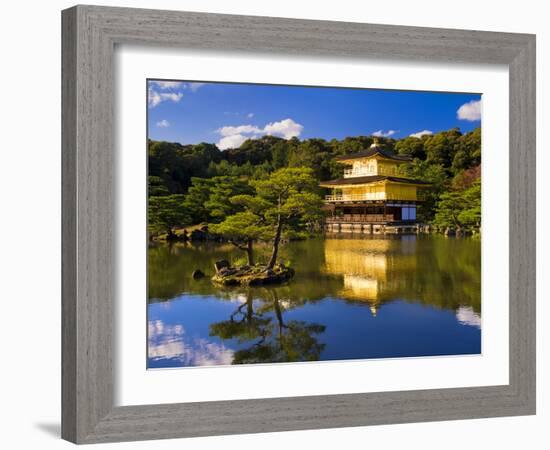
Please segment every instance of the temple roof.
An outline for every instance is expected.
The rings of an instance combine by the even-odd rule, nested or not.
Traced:
[[[410,156],[402,155],[397,155],[389,152],[383,149],[377,145],[373,144],[370,148],[359,152],[347,155],[336,157],[336,161],[345,161],[349,160],[366,158],[371,157],[378,155],[386,159],[405,162],[412,161],[412,159]]]
[[[398,177],[378,175],[371,176],[366,176],[356,177],[342,178],[334,180],[324,181],[319,184],[323,186],[327,187],[343,185],[366,184],[373,183],[386,180],[391,182],[412,184],[423,185],[429,185],[430,183],[425,182],[417,180],[410,179]]]

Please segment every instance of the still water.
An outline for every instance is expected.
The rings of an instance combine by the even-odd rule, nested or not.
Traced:
[[[479,354],[481,350],[481,252],[479,240],[466,238],[458,239],[427,235],[391,237],[320,238],[288,243],[282,248],[281,259],[295,269],[297,275],[290,283],[278,287],[222,288],[213,285],[208,278],[194,281],[191,275],[196,268],[212,276],[214,262],[223,258],[240,264],[243,254],[229,244],[191,244],[159,245],[148,249],[148,368],[328,360],[471,354]],[[257,247],[257,260],[269,252],[267,248]]]

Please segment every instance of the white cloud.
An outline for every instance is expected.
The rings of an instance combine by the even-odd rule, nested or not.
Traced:
[[[157,128],[158,127],[165,128],[170,127],[170,122],[169,122],[165,119],[162,120],[156,123]]]
[[[428,130],[423,130],[418,132],[410,134],[409,136],[412,137],[420,138],[425,135],[432,135],[433,133],[432,131]]]
[[[273,135],[289,139],[300,135],[304,127],[300,124],[289,118],[280,121],[269,123],[262,128],[250,124],[235,126],[225,126],[218,129],[217,133],[223,137],[217,144],[221,150],[238,147],[247,139],[255,139],[264,135]]]
[[[149,82],[157,87],[162,90],[175,90],[180,88],[184,89],[188,89],[192,91],[195,92],[200,88],[206,84],[204,83],[194,82],[186,83],[178,81],[166,81],[154,80]]]
[[[184,94],[177,90],[186,89],[194,93],[206,83],[186,83],[175,81],[151,81],[149,85],[148,94],[148,104],[150,108],[154,108],[164,101],[171,101],[176,103],[180,101]]]
[[[242,125],[238,126],[224,126],[216,131],[222,136],[229,136],[237,134],[258,134],[263,133],[261,129],[253,125]]]
[[[236,134],[224,137],[216,144],[220,150],[225,150],[230,148],[234,148],[238,147],[244,142],[248,139],[255,138],[252,136],[247,136],[240,134]]]
[[[480,315],[474,311],[472,307],[468,306],[466,307],[462,306],[457,309],[456,313],[456,317],[459,323],[463,325],[467,325],[475,327],[480,329],[482,324]]]
[[[273,135],[280,136],[286,139],[299,136],[303,130],[304,127],[300,124],[289,118],[276,122],[268,123],[264,128],[264,132],[269,135]]]
[[[157,87],[163,90],[168,89],[176,89],[182,86],[182,82],[172,81],[151,81],[151,83],[155,84]]]
[[[150,88],[148,92],[148,104],[150,108],[154,108],[164,101],[171,101],[176,103],[180,101],[184,94],[173,92],[174,93],[159,92],[151,88]]]
[[[254,117],[254,113],[250,112],[252,113],[249,113],[247,114],[247,118],[253,118]]]
[[[170,100],[174,102],[179,102],[183,96],[183,94],[181,93],[161,93],[160,95],[163,100]]]
[[[148,322],[148,358],[154,362],[169,361],[174,362],[182,366],[197,366],[228,365],[232,363],[233,359],[234,351],[226,347],[222,344],[218,344],[199,337],[195,337],[188,335],[182,325],[167,325],[159,320]]]
[[[378,137],[389,137],[397,133],[397,131],[395,130],[389,130],[385,132],[383,130],[379,130],[374,132],[373,131],[372,135]]]
[[[205,84],[206,83],[202,83],[194,82],[193,83],[189,83],[185,86],[187,87],[193,92],[195,92]]]
[[[156,91],[151,88],[148,91],[148,104],[150,108],[154,108],[155,107],[162,102],[162,100],[160,94]]]
[[[178,81],[169,81],[151,80],[149,88],[153,90],[153,85],[161,90],[171,90],[173,91],[179,89],[188,89],[192,92],[196,92],[200,88],[206,84],[204,83],[194,82],[186,83]]]
[[[481,100],[473,100],[469,102],[462,105],[457,111],[457,118],[461,120],[474,121],[479,121],[481,118]]]

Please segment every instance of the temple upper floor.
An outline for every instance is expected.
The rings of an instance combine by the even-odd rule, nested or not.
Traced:
[[[399,176],[399,165],[411,161],[411,157],[400,155],[395,155],[382,149],[376,141],[367,150],[357,153],[349,155],[345,155],[337,158],[339,162],[348,166],[344,171],[344,178],[349,178],[380,175],[385,176]]]
[[[399,175],[398,167],[399,163],[394,162],[371,157],[371,158],[360,159],[353,162],[352,167],[344,170],[344,178],[349,178],[366,176],[377,175],[395,176]]]

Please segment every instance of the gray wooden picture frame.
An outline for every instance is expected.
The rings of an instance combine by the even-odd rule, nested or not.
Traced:
[[[62,242],[62,437],[76,443],[87,443],[358,426],[367,425],[535,414],[535,39],[534,35],[318,21],[89,6],[76,6],[62,12]],[[334,58],[378,58],[416,61],[503,64],[509,67],[510,121],[510,173],[509,384],[498,386],[297,397],[268,399],[129,406],[113,406],[114,273],[114,168],[113,55],[116,44],[142,44],[203,50],[220,50]]]

